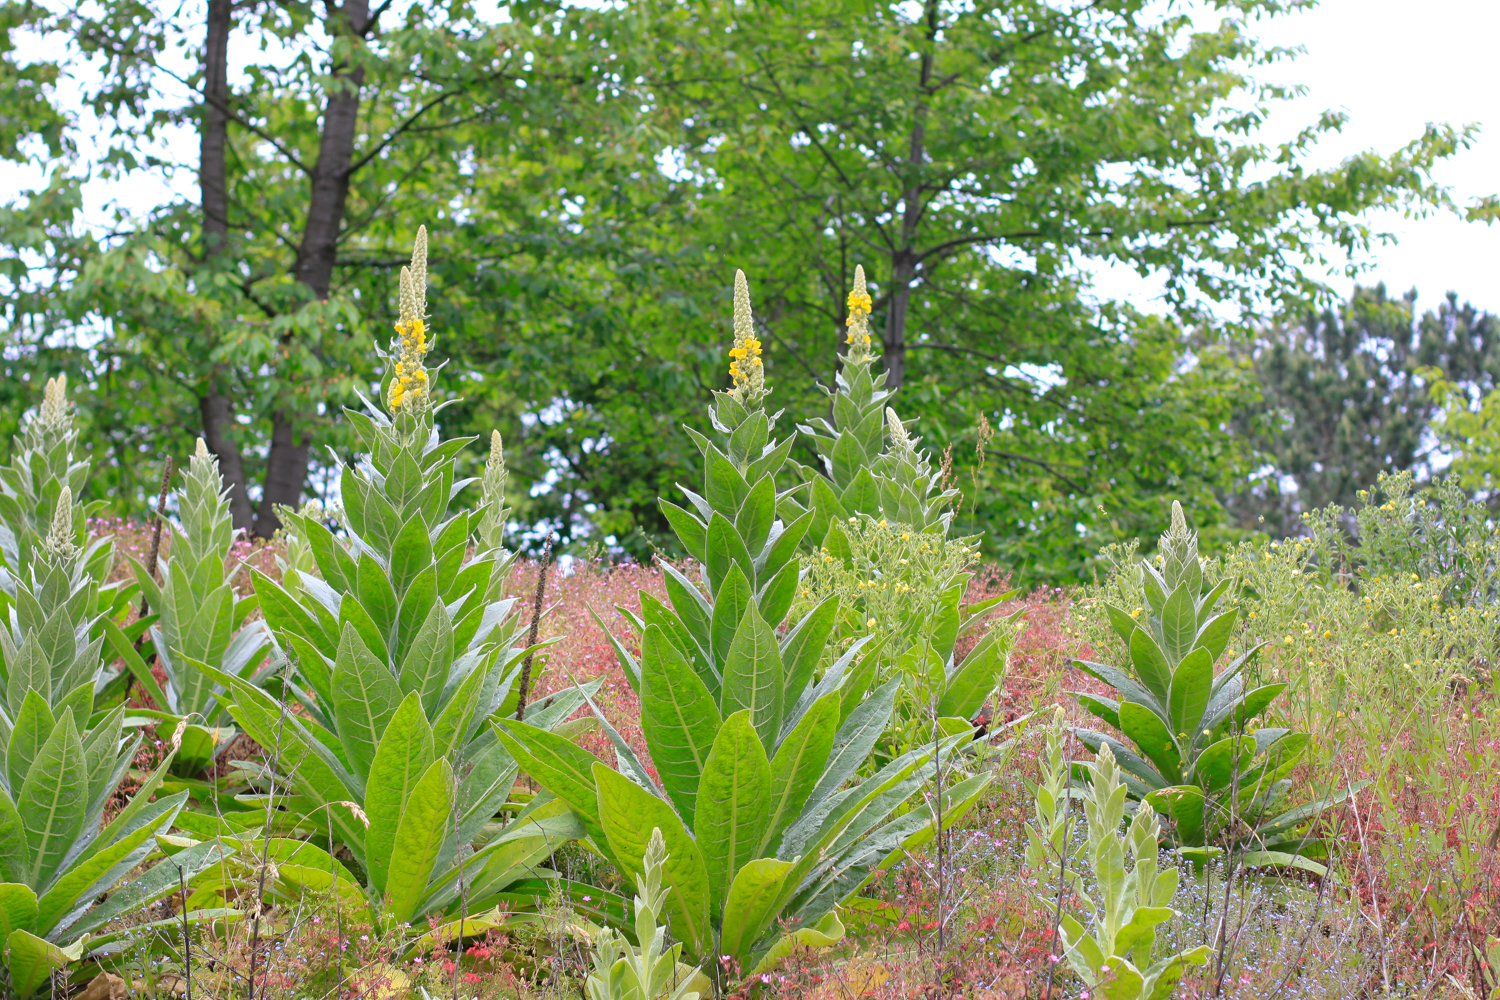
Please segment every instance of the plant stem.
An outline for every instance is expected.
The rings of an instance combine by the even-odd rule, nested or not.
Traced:
[[[184,953],[185,983],[185,1000],[192,1000],[192,967],[191,942],[187,912],[188,908],[188,895],[184,871],[182,867],[178,864],[179,879],[182,896],[182,926]]]
[[[535,646],[538,640],[540,619],[545,598],[547,572],[551,558],[551,538],[548,539],[538,565],[538,575],[534,594],[533,611],[528,634],[527,645],[528,649]],[[523,662],[520,680],[518,703],[515,717],[517,721],[523,721],[528,698],[532,669],[534,652],[528,652]]]
[[[147,562],[148,574],[154,579],[156,578],[161,535],[165,519],[165,511],[173,465],[173,459],[168,455],[164,460],[163,472],[158,501],[155,514],[152,539]],[[143,618],[149,613],[149,603],[147,595],[143,592],[137,618]],[[126,684],[122,700],[128,702],[134,681],[134,673],[126,677]],[[136,638],[134,648],[138,653],[145,641],[146,631]],[[156,706],[164,710],[167,706]]]

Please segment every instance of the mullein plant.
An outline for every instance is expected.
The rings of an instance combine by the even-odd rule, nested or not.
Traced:
[[[814,518],[810,534],[818,544],[799,608],[837,590],[848,595],[837,632],[841,640],[873,627],[887,642],[877,682],[898,674],[909,678],[896,707],[900,723],[891,743],[901,749],[930,733],[933,710],[961,725],[976,717],[1002,678],[1019,615],[989,623],[988,612],[1012,595],[1001,595],[965,606],[961,604],[975,554],[971,539],[949,539],[956,489],[942,487],[939,472],[891,406],[884,371],[871,372],[879,361],[869,324],[872,302],[862,266],[856,266],[853,291],[848,295],[847,348],[834,390],[828,390],[832,415],[798,426],[817,449],[823,469],[803,468]],[[987,631],[969,655],[957,661],[953,653],[960,638],[982,627]],[[926,571],[941,565],[941,577],[935,579]]]
[[[231,717],[268,751],[268,766],[257,780],[267,798],[290,785],[289,811],[309,831],[332,826],[331,838],[347,847],[377,925],[394,934],[415,921],[457,916],[478,927],[471,913],[502,903],[514,909],[526,906],[526,884],[550,875],[538,866],[559,842],[582,832],[562,802],[540,798],[498,837],[489,826],[510,798],[518,768],[485,720],[515,704],[514,681],[526,650],[519,648],[515,600],[500,598],[511,558],[501,546],[505,474],[498,436],[483,478],[481,507],[450,512],[450,501],[473,480],[454,480],[455,457],[472,438],[441,439],[424,356],[431,347],[425,319],[426,228],[419,230],[410,267],[401,270],[399,315],[382,409],[366,399],[364,411],[345,411],[367,448],[367,461],[342,473],[343,538],[314,517],[283,511],[284,519],[312,551],[318,573],[299,572],[295,593],[258,573],[253,577],[266,622],[290,663],[284,689],[305,711],[293,714],[251,681],[202,662],[196,666],[223,686]],[[542,732],[561,726],[593,689],[567,691],[532,705],[526,718]]]
[[[1215,665],[1224,654],[1238,618],[1235,609],[1217,610],[1232,581],[1225,577],[1205,592],[1196,534],[1188,529],[1181,503],[1173,502],[1169,530],[1160,537],[1159,567],[1144,559],[1140,564],[1140,607],[1131,612],[1106,603],[1110,624],[1129,652],[1128,669],[1087,661],[1074,661],[1081,670],[1113,688],[1118,698],[1076,692],[1081,706],[1132,741],[1134,749],[1100,731],[1075,729],[1078,738],[1096,753],[1107,746],[1123,771],[1129,797],[1168,819],[1166,837],[1188,857],[1201,860],[1228,848],[1239,864],[1296,867],[1323,874],[1326,868],[1312,859],[1326,856],[1326,844],[1303,831],[1317,816],[1349,795],[1349,790],[1289,808],[1293,770],[1307,748],[1308,736],[1282,728],[1257,725],[1256,720],[1288,686],[1281,682],[1247,689],[1242,672],[1261,647],[1249,648],[1216,673]]]
[[[953,517],[951,506],[959,491],[942,488],[938,472],[888,402],[894,392],[885,388],[886,373],[870,371],[879,360],[868,323],[872,304],[862,266],[856,266],[853,290],[848,297],[847,348],[833,391],[823,387],[831,402],[831,419],[816,418],[798,428],[816,448],[823,467],[820,473],[810,469],[801,470],[811,485],[810,504],[816,512],[811,538],[833,550],[839,545],[836,535],[831,543],[824,536],[851,516],[862,515],[945,537]]]
[[[1178,916],[1171,906],[1180,878],[1175,868],[1161,869],[1158,842],[1161,827],[1151,809],[1136,809],[1124,834],[1120,829],[1126,818],[1127,790],[1108,744],[1084,770],[1086,780],[1082,788],[1070,790],[1062,746],[1066,733],[1060,708],[1048,733],[1042,781],[1035,789],[1034,821],[1027,829],[1026,863],[1038,877],[1037,904],[1057,918],[1057,931],[1063,957],[1089,991],[1116,1000],[1166,1000],[1189,967],[1205,965],[1213,949],[1209,944],[1167,955],[1157,955],[1156,928]],[[1087,821],[1084,842],[1071,841],[1069,802],[1082,800]],[[1062,908],[1064,904],[1083,907],[1078,915]],[[1092,877],[1086,885],[1082,869]]]
[[[10,464],[0,467],[0,555],[13,575],[23,575],[35,550],[51,532],[59,495],[65,487],[73,498],[79,497],[88,478],[89,462],[75,457],[78,435],[72,404],[68,399],[65,373],[46,381],[42,405],[13,440],[13,456]],[[90,548],[90,575],[102,583],[111,565],[112,547],[104,539]],[[70,505],[76,541],[83,543],[84,525],[92,509]]]
[[[12,462],[0,468],[0,623],[5,710],[0,712],[0,741],[30,684],[56,709],[65,698],[74,707],[79,726],[87,728],[94,698],[103,695],[111,680],[100,669],[99,656],[103,623],[123,612],[137,589],[133,584],[105,583],[113,563],[113,538],[87,539],[87,519],[100,502],[88,506],[76,500],[87,481],[89,462],[74,458],[78,435],[64,374],[47,381],[42,405],[15,439]],[[126,626],[132,640],[151,624],[149,619]]]
[[[150,644],[137,652],[127,635],[110,621],[103,624],[112,646],[158,709],[141,713],[164,721],[189,720],[175,764],[180,775],[193,776],[211,761],[215,748],[225,747],[235,732],[218,724],[227,721],[214,693],[223,690],[203,666],[261,683],[275,666],[265,662],[270,637],[263,621],[246,621],[258,603],[255,596],[239,597],[231,586],[229,554],[236,536],[218,463],[200,437],[177,495],[180,527],[171,527],[170,555],[161,561],[159,585],[145,565],[132,558],[136,580],[158,617],[149,630]],[[159,685],[147,663],[153,652],[166,677]]]
[[[710,985],[700,971],[679,962],[682,944],[666,945],[665,915],[667,894],[663,879],[667,857],[664,839],[659,828],[654,829],[642,859],[641,870],[635,877],[637,892],[634,901],[634,919],[635,945],[615,928],[594,926],[590,928],[594,968],[584,984],[587,1000],[698,1000]]]
[[[192,909],[141,923],[149,908],[219,862],[225,850],[213,840],[193,845],[153,865],[167,833],[188,798],[187,792],[159,796],[176,747],[106,824],[104,816],[141,747],[142,737],[126,738],[123,706],[116,707],[86,734],[77,723],[73,705],[65,705],[55,714],[35,689],[30,691],[7,742],[4,764],[0,768],[0,954],[6,997],[26,1000],[50,981],[52,974],[83,960],[103,960],[120,949],[129,935],[238,916],[232,908]],[[137,917],[129,929],[109,931],[105,925],[126,914]]]
[[[784,622],[801,574],[798,548],[814,517],[807,510],[785,520],[775,482],[793,441],[773,439],[774,417],[763,408],[768,393],[744,275],[737,272],[730,389],[716,393],[709,413],[713,437],[688,429],[705,462],[701,492],[684,490],[689,506],[660,502],[683,546],[698,564],[697,579],[663,561],[668,604],[641,593],[639,658],[618,642],[615,650],[641,702],[641,725],[656,773],[654,777],[610,728],[617,764],[612,769],[570,742],[523,722],[497,722],[503,742],[537,784],[569,805],[587,832],[588,844],[628,877],[640,876],[651,830],[659,829],[665,842],[668,925],[691,963],[708,963],[716,980],[757,972],[777,963],[795,943],[829,945],[843,935],[836,910],[878,872],[934,835],[933,804],[912,801],[922,788],[922,767],[969,736],[950,737],[892,760],[863,781],[856,778],[890,719],[899,679],[870,691],[869,636],[838,652],[830,641],[839,601],[831,597],[794,622]],[[942,806],[945,825],[960,817],[991,780],[987,775],[945,789]]]
[[[77,542],[79,508],[72,501],[72,490],[64,484],[56,495],[54,513],[45,536],[28,550],[29,560],[22,573],[0,572],[7,608],[6,620],[0,621],[0,653],[3,657],[4,710],[0,712],[0,741],[8,741],[26,703],[38,698],[55,714],[69,710],[79,729],[88,729],[96,695],[106,681],[101,666],[102,635],[93,635],[104,616],[97,579],[90,570],[99,543],[85,550]]]

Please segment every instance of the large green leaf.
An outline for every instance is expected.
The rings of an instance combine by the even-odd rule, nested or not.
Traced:
[[[999,685],[1004,675],[1009,645],[1009,632],[1003,636],[992,631],[984,637],[949,676],[938,706],[938,716],[943,717],[956,717],[968,720],[975,718],[990,695]]]
[[[1203,790],[1195,785],[1177,785],[1155,790],[1144,797],[1144,804],[1169,818],[1177,843],[1187,846],[1199,846],[1203,845],[1206,805]]]
[[[233,851],[216,839],[195,844],[154,865],[146,871],[122,882],[103,903],[90,908],[75,922],[69,925],[68,936],[73,937],[92,932],[113,920],[128,914],[140,914],[159,900],[178,891],[180,879],[185,878],[190,885],[198,874],[222,863]]]
[[[357,630],[368,649],[378,658],[388,662],[390,658],[387,643],[388,637],[385,631],[377,626],[363,606],[355,593],[346,592],[341,597],[339,609],[339,621],[341,633],[345,624],[351,624]]]
[[[707,557],[706,566],[711,589],[717,597],[720,585],[726,578],[731,566],[738,566],[745,574],[747,579],[753,578],[754,572],[751,556],[733,525],[725,516],[716,511],[709,519],[707,533]]]
[[[596,761],[593,766],[593,776],[598,792],[597,812],[604,828],[609,848],[622,872],[630,880],[643,873],[642,862],[653,829],[660,828],[668,855],[665,863],[669,924],[691,954],[700,958],[710,955],[713,941],[709,920],[709,884],[704,855],[667,801],[638,786],[623,775]]]
[[[8,969],[12,989],[17,997],[26,1000],[46,982],[54,971],[65,968],[71,960],[69,955],[56,945],[24,930],[17,929],[11,932],[8,939],[9,961]]]
[[[741,968],[749,968],[750,949],[769,928],[777,913],[777,904],[781,896],[784,880],[793,867],[793,862],[769,858],[759,858],[747,862],[735,875],[725,900],[719,951],[737,960]]]
[[[674,566],[669,562],[661,562],[663,583],[672,607],[699,647],[706,653],[712,656],[713,642],[711,624],[714,610],[696,586]],[[726,638],[726,642],[732,638],[732,627]]]
[[[1119,729],[1133,741],[1145,757],[1149,759],[1167,782],[1175,784],[1181,781],[1181,757],[1177,741],[1158,717],[1147,708],[1131,702],[1122,702],[1119,707]],[[1191,744],[1191,734],[1183,742],[1184,746]]]
[[[1236,609],[1231,609],[1223,614],[1214,617],[1204,624],[1195,638],[1194,645],[1206,648],[1209,652],[1211,658],[1216,661],[1223,652],[1232,635],[1238,617]]]
[[[775,505],[776,491],[772,477],[764,475],[751,486],[735,517],[735,526],[752,555],[759,553],[764,546],[775,518]]]
[[[1172,726],[1177,733],[1184,734],[1188,740],[1194,740],[1199,736],[1208,704],[1213,680],[1213,661],[1207,649],[1199,647],[1186,654],[1172,676],[1167,707]]]
[[[716,449],[710,448],[705,456],[705,497],[712,510],[728,517],[733,517],[743,504],[751,488],[742,475],[726,457]]]
[[[1161,649],[1148,631],[1138,626],[1131,636],[1130,645],[1131,660],[1137,675],[1146,688],[1162,703],[1166,702],[1171,682],[1171,669]]]
[[[701,562],[706,560],[706,531],[703,522],[683,508],[664,499],[658,499],[658,506],[689,555]]]
[[[263,691],[241,680],[216,671],[214,676],[231,690],[235,701],[230,707],[231,714],[244,730],[272,755],[279,773],[290,775],[297,788],[321,805],[330,805],[341,839],[362,856],[366,831],[345,807],[331,807],[331,803],[363,800],[365,787],[363,779],[347,771],[331,750],[309,731],[302,721]]]
[[[723,664],[723,691],[721,699],[721,714],[727,717],[742,710],[749,711],[751,720],[763,746],[773,746],[779,733],[783,709],[783,667],[776,635],[753,604],[746,608]]]
[[[432,566],[432,548],[427,526],[421,515],[417,514],[408,519],[395,539],[391,550],[390,563],[390,580],[396,595],[403,599],[411,585],[420,573]]]
[[[0,942],[7,940],[12,930],[21,929],[36,932],[37,898],[35,893],[28,885],[12,882],[0,882]]]
[[[337,633],[328,629],[321,616],[304,608],[277,583],[258,571],[252,569],[252,579],[255,591],[260,598],[260,607],[268,626],[275,632],[291,632],[309,639],[325,656],[333,657],[338,643]],[[317,608],[316,602],[309,602]]]
[[[754,729],[748,709],[729,714],[716,737],[699,786],[694,833],[703,854],[709,880],[712,913],[717,914],[736,872],[756,855],[769,819],[770,767],[764,748]]]
[[[582,816],[592,830],[602,830],[598,802],[598,795],[593,775],[598,759],[562,736],[513,720],[493,723],[500,741],[528,774],[550,792],[565,801]]]
[[[333,708],[339,740],[346,753],[351,770],[363,779],[367,777],[380,739],[403,696],[400,687],[387,666],[367,649],[352,624],[346,624],[343,629],[332,679]]]
[[[815,701],[780,745],[771,761],[770,787],[772,796],[766,826],[754,853],[759,857],[773,852],[782,832],[800,813],[825,770],[839,726],[840,700],[838,692],[830,692]]]
[[[442,601],[434,601],[426,618],[409,647],[400,669],[399,684],[402,692],[418,692],[425,712],[430,716],[436,714],[443,689],[448,679],[453,660],[453,630],[447,609]]]
[[[757,595],[757,604],[762,616],[767,622],[779,623],[785,619],[790,608],[795,599],[801,576],[799,563],[789,562],[767,582],[763,583]],[[759,579],[764,582],[769,574],[761,574]]]
[[[16,806],[9,793],[0,788],[0,883],[26,883],[29,871],[29,857],[24,826]]]
[[[426,894],[429,880],[438,858],[445,848],[453,806],[453,772],[447,760],[440,758],[431,764],[413,789],[404,807],[392,847],[385,894],[388,918],[397,924],[410,922],[418,913],[418,905]]]
[[[1187,583],[1178,585],[1167,597],[1161,612],[1162,648],[1168,663],[1172,665],[1178,664],[1193,646],[1198,632],[1198,624],[1195,604],[1196,590],[1190,591]]]
[[[34,688],[29,688],[25,692],[10,735],[6,761],[11,789],[18,792],[35,760],[52,734],[56,724],[54,716],[44,696]]]
[[[157,846],[149,840],[156,832],[164,832],[171,819],[167,817],[159,820],[155,827],[142,827],[89,858],[66,869],[50,888],[38,901],[36,929],[45,935],[50,935],[55,924],[75,907],[88,891],[104,890],[151,854]],[[185,801],[187,796],[185,792],[178,795],[178,807]]]
[[[361,553],[356,566],[356,584],[360,604],[375,624],[388,638],[386,642],[387,648],[395,642],[394,628],[400,603],[388,576],[370,553]]]
[[[860,703],[842,724],[837,732],[823,773],[807,801],[812,805],[834,794],[862,766],[890,719],[896,695],[902,681],[898,678],[893,678]]]
[[[745,573],[736,565],[731,565],[716,593],[711,618],[712,656],[721,669],[746,610],[755,604],[753,590]]]
[[[1205,747],[1194,762],[1191,780],[1207,792],[1212,793],[1228,786],[1236,777],[1244,779],[1248,763],[1255,753],[1256,745],[1254,738],[1246,736],[1232,736]]]
[[[366,865],[372,887],[379,893],[385,892],[391,857],[403,811],[418,783],[431,766],[435,758],[433,734],[417,692],[413,691],[406,696],[393,714],[376,750],[371,767],[364,806],[370,824],[366,837]]]
[[[642,658],[641,726],[663,786],[688,825],[693,825],[699,781],[721,723],[719,712],[707,687],[659,626],[649,625],[644,636]]]
[[[827,641],[837,620],[839,608],[839,597],[831,594],[810,611],[786,634],[781,643],[781,652],[785,675],[784,683],[785,697],[792,704],[800,697],[813,677],[827,647]]]
[[[70,712],[64,712],[30,768],[17,798],[17,809],[25,832],[29,861],[26,883],[38,890],[45,890],[81,832],[89,801],[89,784],[80,741]]]

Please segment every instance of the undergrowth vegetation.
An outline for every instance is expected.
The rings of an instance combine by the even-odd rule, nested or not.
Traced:
[[[1500,982],[1500,732],[1494,720],[1500,534],[1487,511],[1450,486],[1419,495],[1408,478],[1387,478],[1354,509],[1316,511],[1298,540],[1200,554],[1188,511],[1173,503],[1160,541],[1106,550],[1096,583],[1075,591],[1009,592],[1004,567],[977,565],[974,540],[950,535],[958,493],[897,412],[874,362],[863,281],[849,298],[848,357],[823,417],[796,427],[770,408],[747,280],[737,274],[729,385],[690,436],[702,457],[701,478],[660,502],[689,558],[679,563],[519,562],[506,547],[508,473],[498,433],[478,478],[454,478],[470,438],[444,438],[425,307],[425,232],[403,278],[387,378],[348,418],[364,439],[365,460],[343,471],[340,509],[283,510],[284,533],[252,546],[234,536],[216,460],[201,444],[149,523],[104,522],[75,500],[88,478],[60,378],[0,469],[0,748],[0,936],[8,997],[354,998],[1033,997],[1497,997]],[[820,465],[793,460],[799,433]]]

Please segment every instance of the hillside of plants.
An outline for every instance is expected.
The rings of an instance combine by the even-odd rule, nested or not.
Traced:
[[[360,436],[361,460],[341,471],[341,505],[278,510],[283,526],[269,545],[237,534],[221,465],[201,439],[183,469],[164,476],[154,519],[122,524],[82,497],[90,477],[65,376],[51,379],[0,474],[4,764],[0,771],[0,906],[7,996],[324,998],[1067,997],[1494,997],[1500,989],[1500,736],[1492,719],[1500,529],[1455,483],[1418,494],[1409,476],[1386,476],[1352,508],[1311,511],[1296,541],[1238,543],[1206,556],[1184,505],[1172,502],[1158,538],[1132,539],[1101,552],[1097,583],[1020,592],[953,524],[961,498],[886,388],[862,268],[847,301],[844,365],[818,416],[775,411],[747,278],[736,273],[723,385],[689,433],[701,471],[658,502],[686,556],[639,564],[519,559],[507,543],[509,475],[502,436],[450,436],[427,296],[427,230],[403,270],[380,392],[345,413]],[[789,458],[799,437],[814,445],[821,468]],[[484,455],[479,476],[463,476],[465,450]]]
[[[612,1],[0,0],[0,800],[0,1000],[1500,1000],[1500,319],[1451,290],[1364,284],[1391,243],[1426,226],[1500,220],[1500,201],[1445,186],[1483,124],[1437,123],[1349,155],[1346,112],[1308,113],[1297,49],[1268,42],[1313,4],[1299,0],[616,0]]]

